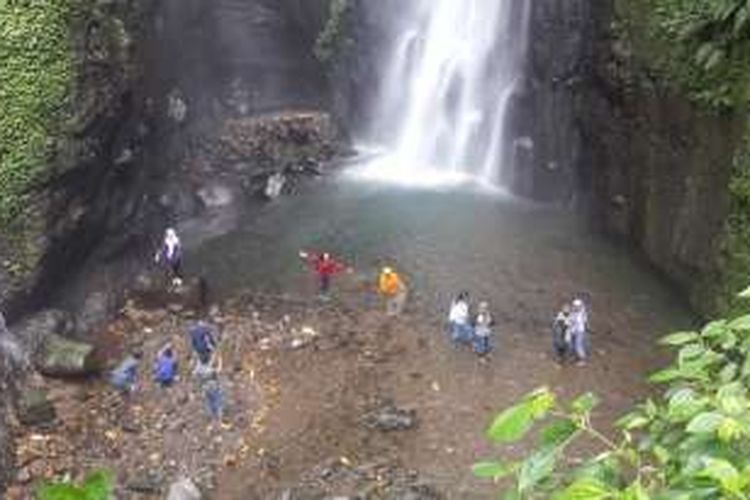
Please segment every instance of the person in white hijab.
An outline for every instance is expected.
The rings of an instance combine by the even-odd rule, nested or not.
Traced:
[[[172,227],[165,230],[164,240],[160,249],[156,254],[155,259],[156,263],[162,263],[165,265],[173,284],[177,286],[181,285],[182,281],[182,275],[181,271],[182,261],[182,247],[181,242],[176,232]]]

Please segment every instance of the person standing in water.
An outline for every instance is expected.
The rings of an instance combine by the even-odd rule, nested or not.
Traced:
[[[462,291],[451,304],[449,315],[451,338],[454,344],[465,343],[470,343],[472,336],[470,321],[469,300],[469,295],[467,291]]]
[[[401,314],[406,301],[408,290],[399,274],[389,267],[384,267],[381,272],[378,281],[378,288],[379,292],[386,300],[386,312],[388,316],[397,316]]]
[[[475,353],[482,357],[490,353],[492,349],[492,329],[494,325],[494,319],[489,311],[489,306],[487,302],[481,302],[478,307],[478,312],[475,319],[473,339]]]
[[[310,267],[316,272],[318,278],[319,288],[319,292],[321,296],[327,296],[330,290],[331,281],[333,276],[345,271],[352,272],[351,268],[337,261],[328,253],[323,253],[317,254],[304,251],[299,251],[299,257],[307,262]]]
[[[182,247],[181,242],[176,232],[173,228],[168,228],[165,232],[164,239],[161,247],[155,256],[155,263],[165,265],[169,277],[174,286],[180,286],[182,283],[182,275],[181,271],[182,263]]]

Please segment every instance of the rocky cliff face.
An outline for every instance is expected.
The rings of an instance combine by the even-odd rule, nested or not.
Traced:
[[[226,119],[248,119],[289,110],[320,111],[327,107],[329,97],[325,71],[313,54],[314,43],[328,13],[328,0],[219,0],[212,2],[192,0],[115,0],[92,3],[72,28],[78,73],[67,138],[57,145],[45,183],[37,188],[17,235],[0,241],[0,310],[6,311],[11,320],[48,302],[53,291],[94,254],[97,262],[117,260],[124,254],[153,243],[152,234],[168,224],[192,217],[206,208],[199,192],[215,173],[205,164],[196,172],[184,160],[220,141]],[[320,159],[307,142],[282,131],[274,136],[279,145],[272,157],[247,157],[237,175],[244,178],[268,173],[270,159],[279,161],[278,169],[300,160],[301,150],[313,160]],[[325,154],[329,153],[331,139],[325,117],[312,120],[305,116],[300,122],[314,126],[307,139],[326,133]]]
[[[314,43],[327,17],[329,0],[108,0],[87,3],[72,29],[78,73],[66,139],[56,145],[44,183],[38,185],[14,238],[0,238],[0,311],[6,312],[12,324],[20,317],[53,301],[81,310],[71,334],[79,336],[91,335],[117,304],[110,295],[123,287],[120,279],[142,263],[165,224],[177,224],[187,241],[205,225],[207,214],[228,213],[263,190],[264,179],[278,171],[292,176],[318,170],[318,163],[331,157],[336,148],[336,131],[324,111],[330,101],[325,70],[313,55]],[[0,433],[0,470],[9,472],[5,464],[6,434]],[[5,414],[8,392],[4,388],[0,397],[0,421]],[[10,372],[0,353],[0,382]],[[63,283],[67,287],[64,295],[57,293]]]
[[[631,52],[626,39],[614,32],[615,20],[613,2],[596,0],[561,0],[534,4],[534,34],[530,71],[530,90],[524,101],[529,117],[528,129],[535,142],[529,174],[530,191],[544,198],[575,201],[589,209],[596,227],[633,245],[646,259],[687,292],[694,306],[705,312],[701,289],[717,270],[720,239],[729,208],[729,183],[733,157],[742,128],[741,122],[731,115],[712,114],[702,111],[684,96],[653,79]]]

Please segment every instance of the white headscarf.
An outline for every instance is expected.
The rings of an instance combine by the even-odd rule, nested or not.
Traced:
[[[164,243],[166,250],[166,257],[170,259],[174,257],[181,244],[176,232],[173,228],[168,228],[165,232]]]

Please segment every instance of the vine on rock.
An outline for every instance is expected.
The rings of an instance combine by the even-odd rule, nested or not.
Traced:
[[[18,216],[28,201],[28,190],[45,170],[70,88],[73,72],[69,25],[73,9],[72,0],[0,0],[0,101],[2,108],[0,115],[0,223],[8,223]]]

